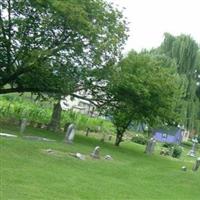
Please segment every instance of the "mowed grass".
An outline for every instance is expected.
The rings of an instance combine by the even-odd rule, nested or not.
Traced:
[[[150,156],[144,154],[144,146],[135,144],[131,142],[124,142],[119,148],[110,143],[102,143],[96,139],[77,134],[73,145],[68,145],[63,142],[64,135],[37,129],[28,128],[25,133],[27,135],[37,135],[57,140],[54,142],[43,142],[24,139],[20,137],[15,139],[0,137],[0,164],[1,188],[0,199],[5,200],[75,200],[83,199],[100,200],[157,200],[200,200],[200,171],[194,172],[191,170],[193,163],[185,160],[170,159],[157,154]],[[101,152],[102,160],[92,160],[89,155],[97,144],[101,147]],[[1,125],[0,132],[17,133],[18,129],[13,126],[5,126]],[[79,152],[88,156],[86,160],[79,160],[69,155],[70,152]],[[47,148],[61,153],[55,155],[44,152]],[[110,161],[102,159],[107,154],[111,155],[114,159]],[[188,166],[188,171],[184,172],[180,170],[183,165]]]

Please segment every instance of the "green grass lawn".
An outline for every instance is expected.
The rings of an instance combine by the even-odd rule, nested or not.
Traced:
[[[82,199],[101,200],[157,200],[200,200],[200,171],[194,172],[191,170],[194,159],[184,157],[179,160],[161,156],[156,151],[155,155],[149,156],[144,154],[144,146],[125,141],[119,148],[110,143],[102,143],[97,139],[77,134],[73,146],[63,143],[64,135],[50,132],[38,129],[28,128],[25,133],[27,135],[37,135],[57,140],[54,142],[46,142],[26,140],[20,137],[15,139],[0,137],[0,174],[1,178],[0,187],[1,192],[0,197],[1,200],[77,200]],[[70,152],[79,152],[88,156],[98,144],[101,148],[101,153],[102,157],[109,153],[113,158],[112,162],[103,159],[97,160],[93,160],[89,157],[83,161],[75,158],[69,155]],[[11,126],[0,124],[0,132],[13,133],[17,134],[18,130],[15,126]],[[58,153],[54,155],[46,153],[45,150],[50,148]],[[188,166],[188,171],[184,172],[180,170],[183,165]]]

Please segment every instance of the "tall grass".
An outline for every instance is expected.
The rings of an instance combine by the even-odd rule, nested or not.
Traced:
[[[32,123],[46,124],[47,125],[49,123],[52,113],[53,106],[52,103],[45,101],[35,101],[29,97],[27,96],[9,95],[5,95],[0,97],[0,118],[5,118],[9,119],[20,120],[23,118],[27,118],[28,121]],[[106,120],[99,117],[94,118],[77,112],[73,112],[72,110],[67,110],[69,111],[63,111],[61,117],[61,125],[62,129],[64,127],[66,123],[75,123],[78,130],[81,130],[86,131],[89,127],[90,131],[97,132],[110,133],[114,132],[114,128],[111,122]]]

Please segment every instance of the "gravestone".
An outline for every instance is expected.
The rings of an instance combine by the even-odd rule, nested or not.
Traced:
[[[65,142],[70,143],[68,144],[72,144],[74,139],[75,133],[75,125],[74,124],[70,124],[67,129],[67,131],[65,137]]]
[[[193,138],[195,139],[192,139],[193,144],[192,145],[192,149],[188,152],[187,156],[188,155],[192,157],[196,157],[195,147],[198,142],[197,138]]]
[[[100,157],[100,147],[98,146],[97,145],[91,154],[92,158],[94,158],[99,159]]]
[[[200,157],[198,157],[193,167],[193,171],[197,171],[200,166]]]
[[[21,121],[20,130],[20,134],[23,134],[26,128],[27,124],[27,119],[25,118],[24,117]]]
[[[156,140],[153,138],[151,138],[147,143],[145,151],[146,154],[152,154],[154,151],[156,143]]]

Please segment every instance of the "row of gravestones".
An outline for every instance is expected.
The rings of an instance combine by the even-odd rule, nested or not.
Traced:
[[[145,153],[150,155],[151,154],[153,153],[156,145],[156,140],[153,138],[151,138],[147,143],[145,151]],[[194,170],[192,171],[197,171],[199,169],[200,165],[200,157],[198,158],[196,159],[198,160],[196,160],[192,169]],[[193,152],[193,158],[195,153],[195,146],[194,144],[191,151]],[[185,167],[181,168],[183,169],[184,172],[186,168]],[[174,153],[172,152],[170,153],[168,154],[170,154]],[[172,150],[173,152],[173,149]]]
[[[66,133],[65,138],[65,142],[70,143],[68,144],[73,143],[74,138],[75,134],[75,125],[73,124],[66,124],[64,130]],[[23,134],[27,125],[27,119],[25,118],[24,117],[21,121],[20,129],[20,133]],[[106,137],[104,134],[101,140],[103,142],[105,141]],[[108,137],[108,141],[111,141],[112,137],[110,134]]]
[[[75,133],[75,128],[74,124],[70,124],[67,129],[65,137],[65,142],[71,144],[72,144],[74,139]],[[151,154],[153,153],[156,145],[156,140],[153,138],[151,138],[147,143],[145,151],[145,153],[150,155]],[[91,154],[92,157],[95,158],[99,158],[99,151],[100,147],[98,145]],[[21,123],[21,127],[20,132],[23,133],[26,127],[26,124],[27,122],[25,118]],[[198,158],[195,163],[193,169],[193,171],[197,171],[200,165],[200,158]],[[192,150],[194,153],[194,146],[195,148],[194,144]]]

